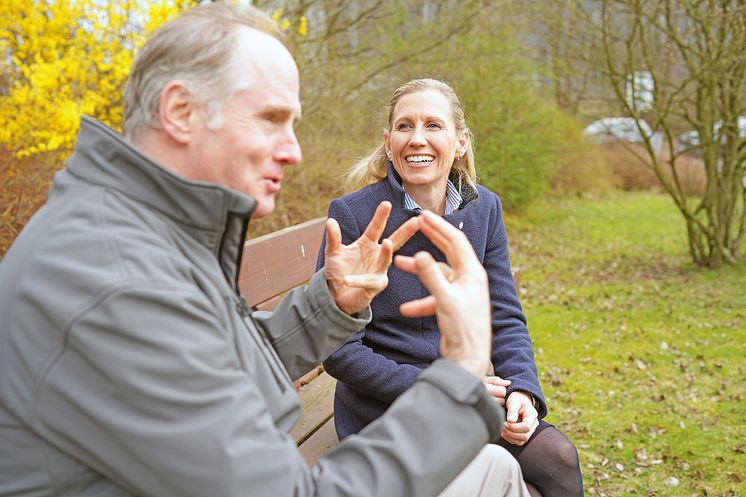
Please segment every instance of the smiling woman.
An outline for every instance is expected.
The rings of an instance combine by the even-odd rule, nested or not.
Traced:
[[[532,496],[581,496],[583,492],[578,457],[574,446],[559,430],[543,421],[547,409],[540,386],[525,317],[517,297],[511,271],[501,202],[495,193],[477,184],[471,139],[459,99],[447,84],[432,78],[409,81],[395,92],[390,102],[388,127],[379,146],[351,169],[347,184],[377,181],[332,202],[328,214],[339,222],[345,245],[360,236],[360,228],[368,224],[378,203],[389,200],[393,206],[384,236],[425,210],[433,211],[464,232],[488,274],[492,312],[492,338],[491,364],[485,364],[483,382],[487,390],[507,411],[507,421],[499,445],[517,458]],[[427,297],[428,293],[414,277],[395,268],[388,271],[389,286],[371,302],[373,321],[324,362],[326,372],[338,379],[334,404],[335,426],[340,439],[358,432],[385,412],[395,399],[411,386],[422,371],[440,356],[440,333],[436,318],[409,318],[401,316],[400,305],[407,301]],[[444,254],[419,233],[401,247],[397,254],[409,256],[422,251],[429,252],[439,262],[447,263]],[[323,244],[318,261],[319,268],[325,263]]]
[[[445,197],[443,193],[455,158],[463,156],[469,141],[468,131],[464,129],[457,129],[447,99],[444,94],[436,90],[425,90],[403,96],[396,105],[392,129],[384,134],[385,147],[388,158],[401,178],[403,187],[418,205],[441,215],[445,213]]]

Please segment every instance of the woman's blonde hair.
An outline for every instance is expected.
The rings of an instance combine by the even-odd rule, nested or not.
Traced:
[[[391,131],[394,112],[399,100],[406,95],[428,90],[436,90],[443,94],[449,102],[457,134],[468,133],[463,109],[458,97],[449,85],[436,79],[425,78],[412,80],[399,87],[393,94],[389,104],[388,123],[389,132]],[[366,184],[385,178],[387,174],[387,158],[384,141],[382,142],[350,168],[344,181],[344,187],[346,191],[351,191],[361,187]],[[456,187],[460,190],[463,184],[465,183],[476,189],[476,173],[472,140],[469,139],[466,152],[460,157],[454,160],[451,170],[456,176]]]

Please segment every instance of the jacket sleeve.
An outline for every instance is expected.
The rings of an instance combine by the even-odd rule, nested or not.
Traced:
[[[507,390],[508,394],[516,390],[528,391],[540,404],[539,417],[543,418],[547,412],[546,404],[539,383],[532,345],[522,308],[517,296],[510,266],[507,236],[503,219],[501,202],[497,196],[493,194],[496,208],[492,225],[492,235],[487,243],[484,261],[484,267],[488,274],[493,312],[493,338],[492,359],[496,375],[512,381]]]
[[[169,286],[123,289],[97,296],[94,308],[85,310],[66,330],[58,352],[51,358],[35,398],[35,411],[27,419],[33,429],[57,448],[75,457],[131,494],[182,497],[217,495],[225,497],[296,496],[434,496],[460,471],[494,433],[498,415],[479,381],[451,362],[438,365],[388,414],[367,432],[344,443],[321,460],[317,467],[308,468],[291,437],[275,427],[265,397],[236,354],[234,339],[226,334],[208,301],[192,289]]]
[[[405,391],[413,385],[422,370],[416,366],[408,364],[400,364],[378,353],[363,343],[366,330],[364,329],[354,334],[346,343],[323,362],[324,368],[330,375],[346,384],[350,387],[376,399],[390,404]],[[351,243],[361,236],[364,227],[359,226],[348,206],[342,200],[335,200],[330,205],[328,217],[334,218],[340,225],[344,245]],[[317,260],[317,267],[323,267],[325,259],[324,255],[325,241],[323,241]]]
[[[370,309],[365,310],[353,317],[340,310],[331,297],[323,271],[318,271],[311,279],[307,286],[295,289],[280,302],[273,312],[259,311],[252,314],[255,323],[269,339],[292,379],[297,379],[312,369],[336,350],[354,333],[370,321]]]

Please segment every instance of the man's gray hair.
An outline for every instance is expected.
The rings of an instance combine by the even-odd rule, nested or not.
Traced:
[[[239,77],[240,61],[236,60],[238,52],[235,32],[237,27],[244,26],[259,30],[283,41],[282,35],[270,17],[254,7],[221,2],[200,5],[160,27],[146,43],[135,58],[125,89],[124,102],[124,135],[130,140],[136,142],[141,139],[146,128],[156,128],[161,92],[170,82],[179,80],[185,84],[195,100],[204,106],[210,128],[217,129],[222,126],[222,107],[237,91],[248,86],[249,82]]]

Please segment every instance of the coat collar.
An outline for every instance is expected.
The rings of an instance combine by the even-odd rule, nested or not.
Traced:
[[[385,181],[392,197],[396,203],[393,207],[404,208],[404,202],[405,190],[403,189],[401,177],[395,169],[392,162],[388,160],[387,165],[387,177],[381,181]],[[463,183],[459,189],[459,194],[463,198],[458,210],[462,209],[470,202],[478,197],[478,192],[468,184]],[[449,178],[458,188],[456,176],[452,174]]]
[[[173,220],[187,233],[215,254],[228,278],[233,280],[237,271],[249,217],[256,205],[253,198],[213,183],[188,180],[167,169],[145,155],[108,126],[95,119],[83,116],[79,135],[74,152],[66,166],[68,173],[89,182],[118,192],[141,203]]]

